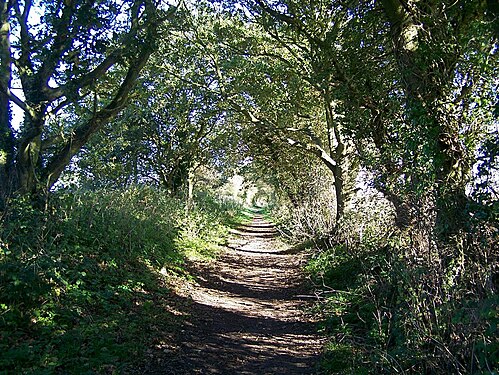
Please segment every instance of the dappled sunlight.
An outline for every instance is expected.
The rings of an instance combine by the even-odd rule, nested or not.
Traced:
[[[399,0],[366,1],[250,0],[245,1],[119,0],[92,1],[1,1],[0,21],[0,374],[315,374],[317,362],[326,374],[499,374],[497,307],[499,300],[499,1]],[[323,346],[318,331],[328,343]]]
[[[181,335],[180,347],[159,352],[158,362],[175,369],[175,374],[210,373],[219,374],[315,374],[322,346],[322,339],[316,334],[313,318],[304,312],[304,301],[298,297],[303,294],[303,276],[300,271],[304,260],[300,255],[286,254],[287,247],[278,239],[275,227],[255,213],[253,220],[233,231],[227,247],[215,262],[195,266],[196,285],[186,285],[181,294],[191,300],[192,319]],[[151,366],[149,373],[165,373],[157,370],[161,365]]]
[[[276,318],[283,321],[290,320],[299,320],[302,315],[292,309],[296,307],[296,303],[289,301],[284,301],[276,299],[248,298],[243,296],[217,290],[201,290],[203,291],[193,293],[193,299],[203,305],[217,308],[232,312],[236,312],[245,316],[254,316],[266,318]]]

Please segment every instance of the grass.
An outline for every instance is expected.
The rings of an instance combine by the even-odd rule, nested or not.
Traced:
[[[323,371],[328,374],[391,374],[395,373],[418,374],[422,373],[429,374],[454,373],[459,374],[496,374],[498,361],[497,316],[498,296],[494,295],[484,298],[468,295],[427,306],[428,295],[419,291],[420,280],[427,280],[429,276],[421,269],[413,270],[406,268],[395,255],[395,251],[389,247],[358,247],[354,250],[349,250],[342,244],[319,252],[309,261],[306,269],[322,298],[315,308],[315,312],[323,317],[319,328],[330,339],[325,348],[322,364]]]
[[[37,212],[23,202],[15,202],[3,224],[0,239],[0,374],[119,374],[142,360],[145,352],[163,339],[171,337],[181,324],[183,307],[172,291],[172,276],[188,277],[183,264],[187,257],[209,258],[215,256],[219,245],[224,243],[228,232],[227,225],[239,215],[238,205],[206,197],[200,198],[187,215],[181,202],[153,189],[134,188],[120,191],[80,192],[54,196],[49,212]]]
[[[316,307],[315,312],[323,317],[318,329],[332,339],[324,348],[322,368],[327,374],[365,374],[370,373],[368,367],[362,365],[364,353],[357,341],[359,337],[366,344],[371,340],[373,345],[376,339],[370,331],[374,325],[373,319],[376,306],[366,296],[372,280],[372,276],[365,272],[365,265],[356,257],[348,253],[343,245],[340,245],[318,253],[310,260],[305,269],[318,289],[322,290],[322,300]]]

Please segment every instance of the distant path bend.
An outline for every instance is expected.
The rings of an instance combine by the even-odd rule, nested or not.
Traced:
[[[192,300],[191,308],[193,316],[188,327],[181,334],[181,342],[176,349],[174,358],[165,359],[161,370],[147,372],[161,374],[236,374],[247,375],[280,374],[317,374],[317,367],[322,346],[322,338],[315,333],[314,324],[303,310],[305,302],[297,297],[305,292],[303,275],[301,271],[304,260],[303,256],[286,253],[286,247],[279,239],[274,226],[256,213],[251,222],[240,226],[233,234],[225,251],[211,264],[196,266],[195,271],[199,285],[185,291]]]

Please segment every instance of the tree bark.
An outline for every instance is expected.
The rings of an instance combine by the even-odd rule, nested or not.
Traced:
[[[339,129],[339,124],[335,122],[333,107],[332,108],[331,97],[327,88],[323,95],[328,135],[328,141],[329,153],[336,162],[336,164],[330,169],[334,177],[334,179],[336,214],[335,219],[337,224],[340,221],[344,214],[345,201],[344,182],[344,163],[345,157],[344,153],[345,149],[345,145],[341,136]],[[336,144],[333,147],[333,137]]]
[[[13,168],[14,148],[14,138],[13,131],[11,127],[11,118],[9,94],[11,86],[11,65],[12,63],[10,45],[10,24],[8,19],[9,11],[9,1],[5,0],[1,0],[0,3],[0,210],[4,210],[5,200],[10,194],[14,176],[12,172]]]
[[[186,200],[185,211],[186,215],[189,213],[193,205],[194,193],[194,183],[195,177],[194,172],[195,168],[189,168],[188,172],[187,181],[187,195]]]

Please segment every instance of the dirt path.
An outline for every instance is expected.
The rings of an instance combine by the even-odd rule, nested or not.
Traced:
[[[188,327],[180,334],[180,344],[172,350],[165,348],[165,353],[174,352],[174,356],[167,356],[146,373],[169,374],[235,374],[248,375],[277,374],[316,374],[321,347],[321,338],[314,333],[313,323],[303,311],[304,301],[298,296],[304,293],[302,276],[300,270],[304,260],[299,255],[286,253],[286,249],[279,241],[274,227],[259,215],[255,215],[252,221],[235,231],[227,249],[216,261],[208,265],[196,266],[195,273],[199,284],[185,291],[193,301],[191,307],[193,314]]]

